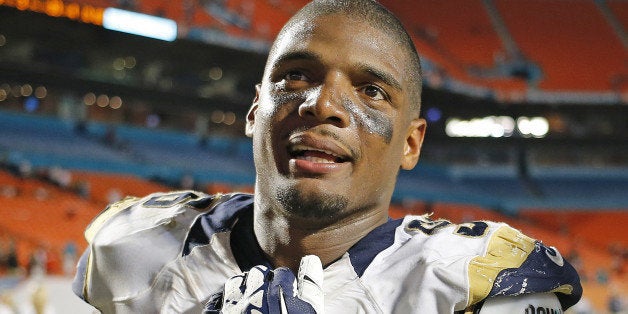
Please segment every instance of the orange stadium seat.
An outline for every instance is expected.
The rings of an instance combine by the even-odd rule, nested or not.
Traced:
[[[623,47],[618,37],[604,16],[592,0],[563,1],[557,0],[533,0],[527,1],[495,0],[495,4],[508,30],[525,55],[540,66],[544,75],[538,87],[545,90],[560,91],[603,91],[628,88],[628,50]],[[528,86],[524,79],[513,77],[478,78],[469,70],[473,68],[489,69],[495,66],[496,56],[504,55],[504,46],[491,22],[488,11],[481,0],[454,0],[448,1],[424,0],[419,2],[381,1],[402,19],[408,28],[421,54],[444,70],[445,75],[463,83],[494,90],[498,99],[512,99],[525,92]],[[249,21],[249,28],[242,28],[223,21],[202,7],[202,3],[185,4],[177,1],[153,0],[137,1],[138,11],[174,19],[183,27],[218,28],[232,36],[266,40],[271,41],[288,18],[308,1],[266,0],[261,1],[239,0],[217,1],[224,9]],[[607,4],[624,28],[628,29],[628,6],[625,1],[607,0]],[[109,0],[80,0],[84,3],[99,6],[116,6],[116,2]]]
[[[72,176],[75,183],[81,181],[89,182],[92,194],[92,198],[86,199],[81,197],[75,191],[64,189],[50,183],[37,178],[18,178],[6,171],[0,169],[0,187],[11,186],[17,189],[15,194],[0,195],[1,206],[0,207],[0,228],[3,237],[8,236],[16,240],[20,265],[25,268],[31,255],[39,247],[44,247],[56,256],[61,252],[67,243],[72,242],[76,244],[79,250],[84,249],[86,244],[83,235],[84,230],[94,217],[103,209],[107,202],[107,194],[110,188],[118,188],[121,196],[128,195],[142,196],[153,192],[169,190],[166,187],[131,175],[109,174],[90,172],[74,172]]]
[[[90,193],[92,198],[97,201],[105,204],[109,202],[110,193],[116,191],[121,197],[132,196],[142,197],[151,193],[166,191],[170,189],[166,186],[143,179],[132,175],[94,172],[78,171],[74,171],[73,176],[74,183],[82,181],[89,183]]]
[[[479,78],[470,73],[473,68],[486,70],[494,67],[496,56],[504,54],[504,48],[500,39],[491,22],[487,12],[481,0],[468,1],[464,0],[446,1],[426,0],[419,3],[412,2],[390,1],[385,4],[402,19],[408,28],[420,54],[444,69],[447,75],[466,83],[493,89],[499,92],[508,93],[515,91],[524,91],[528,85],[523,79],[507,77]]]
[[[295,12],[308,2],[302,0],[296,1],[274,0],[257,1],[235,0],[225,1],[225,6],[235,12],[248,12],[251,24],[248,34],[260,39],[271,40],[276,36],[283,25]]]
[[[138,2],[138,10],[144,13],[167,18],[172,19],[178,22],[182,22],[185,21],[185,15],[183,2],[179,1],[157,0],[143,0]]]
[[[21,192],[15,197],[0,196],[3,205],[0,209],[2,236],[9,235],[17,240],[20,265],[26,266],[32,253],[44,246],[51,254],[51,258],[58,255],[69,241],[76,243],[80,251],[87,245],[83,238],[83,230],[101,209],[106,196],[107,188],[118,187],[127,194],[143,195],[168,188],[130,175],[111,174],[87,172],[72,172],[75,182],[81,180],[89,182],[92,188],[93,200],[80,198],[75,192],[68,191],[38,179],[20,179],[5,171],[0,171],[0,185],[14,184]],[[432,204],[419,201],[411,204],[391,206],[391,217],[400,217],[407,214],[421,214],[433,211],[433,218],[444,218],[454,222],[481,220],[504,221],[530,235],[558,248],[569,257],[574,257],[573,252],[577,252],[579,260],[576,265],[584,279],[585,296],[589,298],[597,309],[602,309],[611,292],[605,283],[598,280],[601,273],[608,276],[606,283],[612,283],[616,288],[624,291],[628,288],[624,283],[626,275],[614,273],[612,269],[613,257],[606,248],[615,241],[627,239],[626,232],[620,227],[626,225],[628,213],[620,212],[555,212],[528,209],[523,211],[519,217],[509,217],[476,205],[445,203],[438,202]],[[49,271],[60,272],[59,262],[53,259]],[[39,189],[44,189],[48,192],[43,198],[35,196]],[[570,228],[562,228],[565,223]]]
[[[0,185],[17,185],[20,183],[20,179],[18,178],[6,171],[0,170]]]
[[[557,211],[538,209],[526,209],[521,211],[520,215],[530,219],[542,226],[556,230],[563,229],[567,229],[569,233],[580,240],[585,241],[597,246],[604,247],[616,243],[628,248],[628,231],[625,227],[628,223],[628,212],[619,210],[609,211],[597,210],[586,211],[582,210],[574,211]]]
[[[628,56],[619,39],[592,0],[581,0],[572,2],[536,0],[524,1],[496,0],[495,4],[509,31],[525,55],[540,66],[544,75],[539,84],[540,89],[560,91],[605,91],[615,88],[616,81],[628,76]],[[386,5],[402,19],[407,26],[421,54],[444,70],[447,75],[461,82],[494,90],[498,98],[506,99],[511,95],[519,95],[528,88],[524,79],[512,77],[478,78],[470,70],[474,68],[490,69],[495,66],[496,56],[504,54],[504,47],[489,17],[488,12],[481,0],[459,0],[447,1],[425,0],[417,4],[397,1],[384,1]],[[190,24],[196,27],[219,28],[232,36],[271,40],[294,12],[308,1],[295,1],[273,0],[259,1],[229,0],[222,3],[229,12],[239,15],[250,22],[249,28],[244,29],[220,20],[198,4],[186,9],[182,3],[162,0],[139,1],[140,10],[152,14],[169,17],[185,25]],[[619,20],[624,21],[628,11],[624,1],[611,1],[607,2]]]
[[[429,36],[435,46],[439,48],[441,52],[464,67],[473,66],[480,66],[489,67],[493,65],[495,54],[502,52],[503,50],[500,40],[490,21],[488,14],[483,5],[481,0],[451,0],[447,1],[431,0],[424,0],[419,2],[391,1],[387,4],[391,10],[395,12],[408,24],[410,32],[414,35],[424,37]]]
[[[576,1],[542,0],[515,1],[511,0],[496,0],[495,3],[513,37],[526,56],[540,65],[544,73],[544,77],[539,86],[541,89],[572,91],[576,90],[587,91],[598,91],[611,90],[612,80],[618,75],[627,73],[628,51],[624,49],[613,30],[593,1],[585,0]]]
[[[623,0],[607,0],[606,2],[611,9],[616,18],[622,25],[624,29],[624,30],[628,30],[628,2]]]
[[[18,192],[14,195],[0,195],[2,206],[0,206],[0,226],[3,236],[8,236],[16,241],[20,265],[26,267],[31,254],[39,247],[45,247],[52,252],[61,252],[67,243],[72,242],[76,244],[78,248],[82,250],[86,244],[82,234],[85,228],[93,218],[102,208],[98,205],[81,198],[73,192],[64,190],[52,184],[34,178],[24,179],[13,178],[5,171],[0,171],[0,185],[9,184],[14,184]]]

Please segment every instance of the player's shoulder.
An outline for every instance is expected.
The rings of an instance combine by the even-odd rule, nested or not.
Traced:
[[[535,248],[537,241],[505,223],[483,220],[455,223],[445,219],[434,219],[429,215],[408,215],[403,218],[396,229],[395,242],[393,246],[404,247],[408,250],[415,252],[415,258],[428,261],[437,261],[446,265],[453,261],[466,260],[470,267],[479,266],[491,258],[498,260],[503,267],[518,267]]]
[[[423,261],[428,263],[435,262],[440,265],[450,264],[450,261],[469,259],[484,253],[488,243],[496,231],[502,228],[511,229],[505,224],[486,221],[478,221],[461,224],[455,224],[445,219],[433,219],[428,215],[408,215],[403,218],[389,221],[371,231],[348,251],[349,255],[358,275],[361,276],[371,266],[377,267],[382,266],[388,268],[379,262],[373,262],[377,256],[383,257],[377,260],[395,261],[399,260],[412,265],[423,265],[419,261]],[[516,237],[505,232],[507,237]]]
[[[212,212],[217,208],[229,208],[225,206],[220,207],[219,205],[246,202],[252,198],[250,194],[235,193],[211,195],[203,192],[190,190],[183,190],[179,191],[157,192],[141,197],[129,196],[119,201],[108,205],[105,210],[95,217],[85,231],[85,236],[90,244],[97,234],[109,233],[121,235],[132,233],[136,230],[140,230],[164,224],[174,227],[186,228],[200,215]]]
[[[129,197],[108,206],[106,210],[96,217],[84,233],[90,245],[78,263],[78,269],[73,288],[75,293],[104,312],[108,312],[114,304],[113,300],[135,300],[145,291],[153,290],[146,285],[152,285],[164,268],[188,253],[190,248],[198,244],[198,239],[207,239],[204,226],[199,226],[200,219],[209,216],[214,217],[203,219],[210,229],[212,221],[228,220],[252,202],[252,196],[245,194],[236,194],[212,195],[195,191],[175,191],[154,193],[141,198]]]
[[[408,244],[416,243],[418,255],[430,254],[421,258],[433,258],[442,260],[463,258],[467,260],[466,274],[469,293],[469,305],[478,303],[488,298],[504,296],[516,296],[532,294],[555,293],[563,307],[566,308],[576,303],[581,296],[582,290],[577,272],[561,255],[557,249],[531,237],[503,222],[483,221],[474,221],[456,224],[442,219],[432,219],[427,215],[420,216],[406,216],[397,230]]]

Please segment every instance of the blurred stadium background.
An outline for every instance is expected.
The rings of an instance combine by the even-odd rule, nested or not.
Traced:
[[[156,191],[193,188],[209,192],[251,191],[254,178],[250,140],[243,136],[244,117],[254,95],[253,85],[260,79],[268,47],[281,26],[306,0],[0,0],[0,313],[92,313],[91,309],[72,296],[69,287],[77,258],[86,245],[81,232],[106,205],[126,195],[143,195]],[[381,0],[406,23],[423,58],[425,81],[423,114],[430,124],[420,164],[414,171],[401,173],[390,216],[428,213],[458,222],[484,219],[505,221],[556,247],[580,270],[584,288],[584,301],[571,313],[619,313],[627,309],[628,201],[628,0]],[[165,34],[176,21],[175,38],[156,39],[111,30],[112,7],[162,18],[154,28]]]

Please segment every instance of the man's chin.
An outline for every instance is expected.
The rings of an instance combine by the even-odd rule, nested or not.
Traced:
[[[306,192],[294,187],[279,189],[276,193],[277,199],[287,213],[301,218],[317,220],[323,220],[336,219],[344,215],[347,210],[349,202],[348,198],[342,195],[321,191],[310,191]]]

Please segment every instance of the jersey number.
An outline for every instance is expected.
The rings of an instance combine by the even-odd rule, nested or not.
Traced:
[[[417,220],[419,219],[411,221],[406,228],[412,231],[418,230],[428,235],[432,235],[436,231],[451,224],[449,221],[443,220],[431,221],[433,220]],[[480,237],[484,236],[488,228],[488,224],[484,222],[480,221],[475,221],[473,222],[463,223],[458,226],[454,232],[455,234],[468,237]]]

